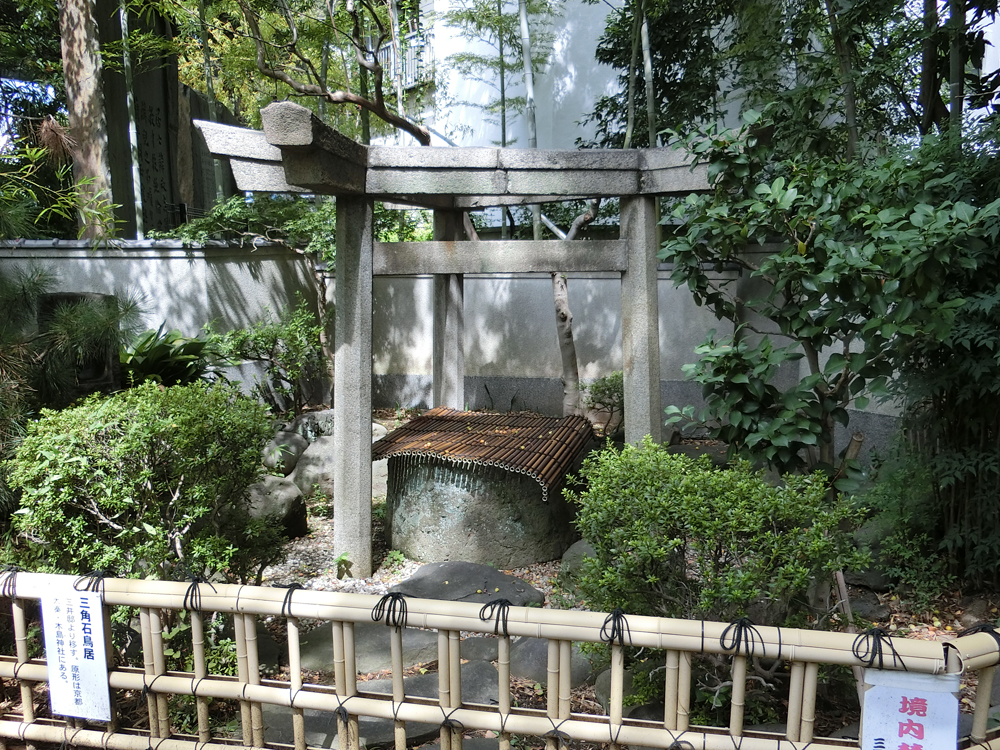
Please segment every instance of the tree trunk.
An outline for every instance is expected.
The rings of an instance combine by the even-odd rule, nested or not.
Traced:
[[[844,109],[845,119],[848,131],[848,140],[846,156],[848,160],[853,160],[857,152],[857,147],[859,138],[856,111],[856,98],[853,68],[849,47],[846,40],[842,34],[833,4],[833,0],[826,0],[826,6],[831,33],[839,62],[844,93]]]
[[[641,22],[641,44],[643,60],[647,121],[648,139],[647,144],[650,149],[658,146],[658,129],[656,121],[656,114],[655,97],[651,51],[648,24],[648,20],[643,11]]]
[[[572,327],[572,313],[569,306],[566,276],[557,272],[551,272],[552,278],[558,340],[561,359],[563,388],[563,416],[578,415],[582,413],[578,363]]]
[[[919,99],[921,107],[921,122],[920,131],[922,135],[928,134],[935,120],[936,89],[938,80],[937,67],[936,42],[935,37],[938,23],[937,0],[924,0],[923,17],[923,28],[924,38],[922,44]]]
[[[73,175],[79,186],[81,236],[90,239],[103,239],[109,229],[91,212],[84,210],[89,206],[109,202],[111,198],[110,173],[107,152],[107,128],[102,85],[102,67],[94,0],[64,0],[60,9],[60,32],[70,130],[75,146]]]

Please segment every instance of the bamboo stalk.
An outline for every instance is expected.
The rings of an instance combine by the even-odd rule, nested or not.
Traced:
[[[402,627],[392,627],[390,634],[390,643],[393,691],[393,702],[402,703],[405,698],[403,678],[402,635]],[[394,720],[394,740],[395,750],[406,750],[406,741],[405,722]]]
[[[462,705],[460,639],[460,631],[449,631],[448,647],[449,651],[449,657],[450,685],[451,689],[450,700],[452,709]],[[451,729],[452,737],[452,750],[462,750],[463,738],[463,731],[456,727]]]
[[[334,660],[334,673],[335,685],[338,695],[344,696],[348,695],[347,689],[346,666],[344,651],[344,631],[342,622],[334,621],[331,629]]]
[[[559,642],[559,649],[558,716],[560,721],[570,718],[571,708],[571,676],[572,642],[564,640]],[[566,741],[560,740],[560,749],[565,750],[567,746]]]
[[[800,735],[803,697],[802,693],[803,687],[805,665],[800,662],[791,663],[790,672],[789,699],[787,721],[787,738],[791,741],[797,741]]]
[[[450,685],[451,671],[449,666],[450,658],[450,652],[448,630],[438,630],[438,664],[439,706],[444,714],[448,714],[451,704],[451,689]],[[452,734],[448,728],[442,727],[440,734],[440,740],[441,750],[452,750]]]
[[[980,670],[978,675],[979,679],[976,694],[976,703],[974,713],[973,724],[970,736],[973,742],[980,743],[985,740],[991,699],[991,694],[996,670],[996,666],[989,666]]]
[[[207,672],[204,637],[204,621],[202,613],[196,610],[191,610],[192,656],[194,676],[196,681],[207,676]],[[196,705],[199,742],[208,742],[211,738],[209,722],[208,699],[203,697],[195,697]]]
[[[503,715],[509,714],[511,709],[510,678],[510,638],[506,636],[501,636],[498,643],[498,659],[497,663],[498,673],[498,711]],[[501,731],[499,735],[499,750],[511,750],[511,736],[509,732]]]
[[[692,670],[692,653],[682,651],[678,674],[678,701],[677,730],[681,732],[686,731],[689,726]]]
[[[731,674],[732,678],[730,728],[730,734],[734,737],[741,737],[743,733],[743,723],[745,704],[747,668],[747,660],[745,656],[738,655],[733,657],[732,670]]]
[[[260,685],[259,655],[257,645],[256,620],[253,614],[244,614],[243,618],[246,637],[247,660],[249,684],[254,685]],[[259,702],[251,702],[251,715],[253,743],[253,747],[264,747],[263,709]]]
[[[289,656],[289,665],[291,692],[293,703],[295,695],[303,688],[301,660],[301,652],[298,618],[289,616],[286,621],[287,636]],[[293,708],[292,718],[294,750],[306,750],[304,718],[304,711],[300,708]]]
[[[559,640],[549,638],[547,652],[546,683],[546,712],[551,724],[555,727],[555,721],[558,717],[558,687],[559,665]],[[553,736],[547,736],[545,742],[546,750],[556,750],[557,742]]]
[[[154,671],[157,676],[163,675],[166,671],[162,627],[161,610],[154,608],[149,610],[150,633],[152,646]],[[163,694],[157,694],[157,714],[159,725],[159,736],[165,738],[171,736],[168,697]]]
[[[348,621],[343,623],[344,662],[347,696],[357,696],[357,674],[354,633],[354,622]],[[359,750],[360,746],[359,717],[357,713],[349,711],[347,725],[348,750]]]
[[[150,677],[155,675],[155,668],[152,655],[153,653],[149,612],[148,608],[140,608],[140,629],[143,652],[144,673]],[[146,699],[149,726],[152,737],[159,737],[158,704],[154,693],[147,692]]]
[[[29,651],[28,647],[26,619],[23,601],[19,598],[13,599],[12,613],[15,635],[15,648],[18,666],[28,662]],[[22,716],[25,723],[32,723],[35,719],[35,714],[33,700],[33,687],[31,683],[22,679],[18,679],[21,698]]]
[[[245,687],[249,682],[249,673],[245,627],[243,623],[242,614],[234,614],[234,630],[236,637],[237,652],[238,682]],[[241,727],[244,746],[251,746],[253,741],[252,726],[252,716],[249,702],[243,698],[244,692],[242,689],[240,695]]]
[[[665,664],[665,689],[664,712],[664,728],[669,729],[677,729],[678,683],[678,678],[680,655],[677,650],[669,650],[666,655]]]
[[[815,717],[816,694],[819,663],[807,663],[805,668],[803,686],[802,719],[799,741],[807,744],[812,742]]]

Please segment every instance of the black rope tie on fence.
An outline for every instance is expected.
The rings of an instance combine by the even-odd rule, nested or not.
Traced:
[[[405,701],[403,702],[397,703],[393,700],[391,703],[393,711],[393,718],[394,722],[399,722],[398,713],[400,709],[405,705]]]
[[[512,605],[510,601],[504,598],[500,598],[489,602],[482,607],[479,613],[479,619],[485,622],[495,618],[494,635],[500,635],[501,629],[503,636],[508,636],[508,620],[509,610]]]
[[[1000,651],[1000,634],[993,623],[986,622],[982,622],[960,631],[957,635],[958,638],[981,633],[985,633],[991,636],[996,642]]]
[[[202,596],[200,590],[200,585],[204,584],[210,587],[213,592],[217,593],[215,587],[204,576],[196,574],[189,570],[187,570],[188,575],[191,582],[184,596],[182,604],[184,609],[192,611],[201,612],[202,602]]]
[[[16,589],[16,577],[20,569],[17,565],[7,564],[0,567],[0,573],[4,574],[3,582],[0,585],[0,596],[16,601],[17,600]]]
[[[600,636],[601,640],[612,645],[617,639],[619,646],[624,646],[625,635],[628,634],[629,644],[632,640],[629,626],[623,609],[619,608],[615,608],[606,618],[600,630]]]
[[[881,628],[876,627],[865,631],[854,640],[852,647],[852,654],[869,668],[875,667],[876,660],[879,669],[883,669],[884,659],[884,649],[887,645],[892,655],[893,667],[898,660],[904,671],[908,671],[904,661],[893,645],[891,637],[888,632]]]
[[[142,699],[146,699],[153,691],[153,687],[157,679],[163,675],[159,674],[153,677],[149,684],[145,684],[145,675],[142,682],[144,682],[141,694]]]
[[[614,726],[611,722],[609,716],[609,733],[610,743],[613,745],[618,745],[618,739],[621,731],[624,725],[620,722],[617,726],[617,730],[613,730],[613,726]]]
[[[350,715],[346,707],[346,705],[353,696],[349,696],[342,698],[338,696],[338,705],[335,711],[338,718],[345,726],[349,723]]]
[[[287,592],[284,597],[281,609],[281,616],[286,617],[291,617],[291,612],[292,596],[296,590],[301,590],[304,588],[300,583],[294,582],[289,584],[277,586],[279,588],[287,589]]]
[[[444,717],[440,725],[444,729],[450,729],[465,732],[465,727],[463,723],[457,719],[453,719],[452,716],[455,712],[461,709],[461,706],[453,708],[450,712],[446,712],[444,707],[442,705],[440,708]]]
[[[191,691],[193,696],[197,697],[197,690],[203,680],[208,679],[207,675],[199,678],[192,677],[192,682]]]
[[[398,592],[391,592],[382,597],[372,610],[371,619],[376,622],[385,618],[386,625],[398,628],[406,627],[407,611],[407,606],[404,595]]]
[[[561,726],[566,722],[570,720],[570,718],[562,719],[557,725],[551,717],[547,717],[553,728],[543,736],[547,738],[553,739],[561,743],[568,743],[571,741],[571,737],[566,733],[561,730]]]
[[[78,577],[72,586],[76,591],[81,592],[85,591],[99,593],[101,598],[102,604],[104,599],[104,579],[106,574],[103,570],[95,569],[89,573]]]
[[[753,622],[747,617],[741,617],[729,624],[723,631],[719,639],[720,645],[725,651],[733,651],[734,656],[740,656],[742,647],[744,657],[753,657],[757,643],[761,646],[762,654],[766,655],[766,648],[763,637]]]

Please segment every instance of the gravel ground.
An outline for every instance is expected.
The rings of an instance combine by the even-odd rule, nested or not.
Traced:
[[[285,585],[297,583],[310,590],[369,594],[381,596],[388,592],[389,587],[412,576],[422,563],[406,560],[398,565],[386,560],[381,524],[373,523],[373,546],[375,559],[380,565],[372,576],[367,578],[353,578],[348,576],[338,580],[336,557],[333,550],[333,519],[323,515],[311,515],[309,519],[310,534],[292,541],[286,546],[287,558],[282,564],[269,567],[264,572],[264,585]],[[558,591],[556,581],[561,563],[557,560],[503,572],[519,577],[544,593],[546,597],[545,607],[551,607]],[[564,596],[560,607],[567,608]],[[573,608],[583,608],[578,604]]]

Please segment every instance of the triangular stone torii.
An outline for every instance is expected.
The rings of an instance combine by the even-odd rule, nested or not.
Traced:
[[[337,196],[334,408],[335,412],[334,543],[337,553],[346,552],[358,577],[371,575],[371,416],[373,275],[434,274],[433,405],[464,408],[463,277],[464,273],[617,272],[621,274],[623,361],[627,441],[636,442],[648,433],[658,440],[661,434],[655,199],[660,196],[708,189],[706,167],[692,167],[673,149],[560,151],[499,148],[453,148],[362,146],[325,125],[304,106],[282,101],[262,110],[263,132],[196,121],[213,156],[228,159],[240,190],[259,192],[305,192]],[[494,206],[519,205],[594,197],[620,197],[620,240],[471,241],[464,238],[463,211]],[[434,242],[376,243],[373,232],[373,208],[375,200],[431,208],[434,212]]]

